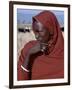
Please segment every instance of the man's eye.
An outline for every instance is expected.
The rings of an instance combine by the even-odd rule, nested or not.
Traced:
[[[35,32],[40,32],[37,30],[35,30]]]

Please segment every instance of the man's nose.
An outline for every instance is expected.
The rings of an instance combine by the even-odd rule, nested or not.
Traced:
[[[37,34],[35,36],[37,40],[39,38],[39,34]]]

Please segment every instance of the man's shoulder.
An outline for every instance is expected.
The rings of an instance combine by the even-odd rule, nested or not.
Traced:
[[[22,52],[28,52],[30,48],[31,48],[38,42],[35,40],[31,40],[33,41],[30,41],[24,45],[23,50],[22,48]]]
[[[34,46],[37,42],[36,40],[31,40],[33,41],[30,41],[27,43],[26,44],[24,47],[30,47]]]

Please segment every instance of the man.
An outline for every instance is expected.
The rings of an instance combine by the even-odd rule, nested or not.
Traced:
[[[44,11],[40,13],[34,17],[33,16],[33,21],[32,25],[34,34],[35,34],[36,40],[31,41],[25,45],[21,52],[21,54],[19,58],[18,65],[18,80],[27,80],[44,79],[49,79],[64,78],[64,42],[62,34],[60,28],[59,24],[55,16],[52,12],[48,11]]]

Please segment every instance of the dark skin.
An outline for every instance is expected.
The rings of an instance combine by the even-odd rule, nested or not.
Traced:
[[[49,31],[39,22],[35,22],[34,25],[34,31],[33,29],[36,39],[41,43],[47,43],[49,39]]]
[[[30,49],[27,56],[26,55],[26,59],[24,65],[25,68],[28,68],[28,64],[30,56],[33,54],[37,53],[41,51],[43,52],[42,49],[44,48],[45,49],[46,48],[45,44],[47,44],[49,39],[49,34],[48,29],[47,31],[45,27],[44,29],[44,27],[41,23],[37,22],[35,22],[34,25],[34,30],[33,31],[38,42],[35,46]]]

